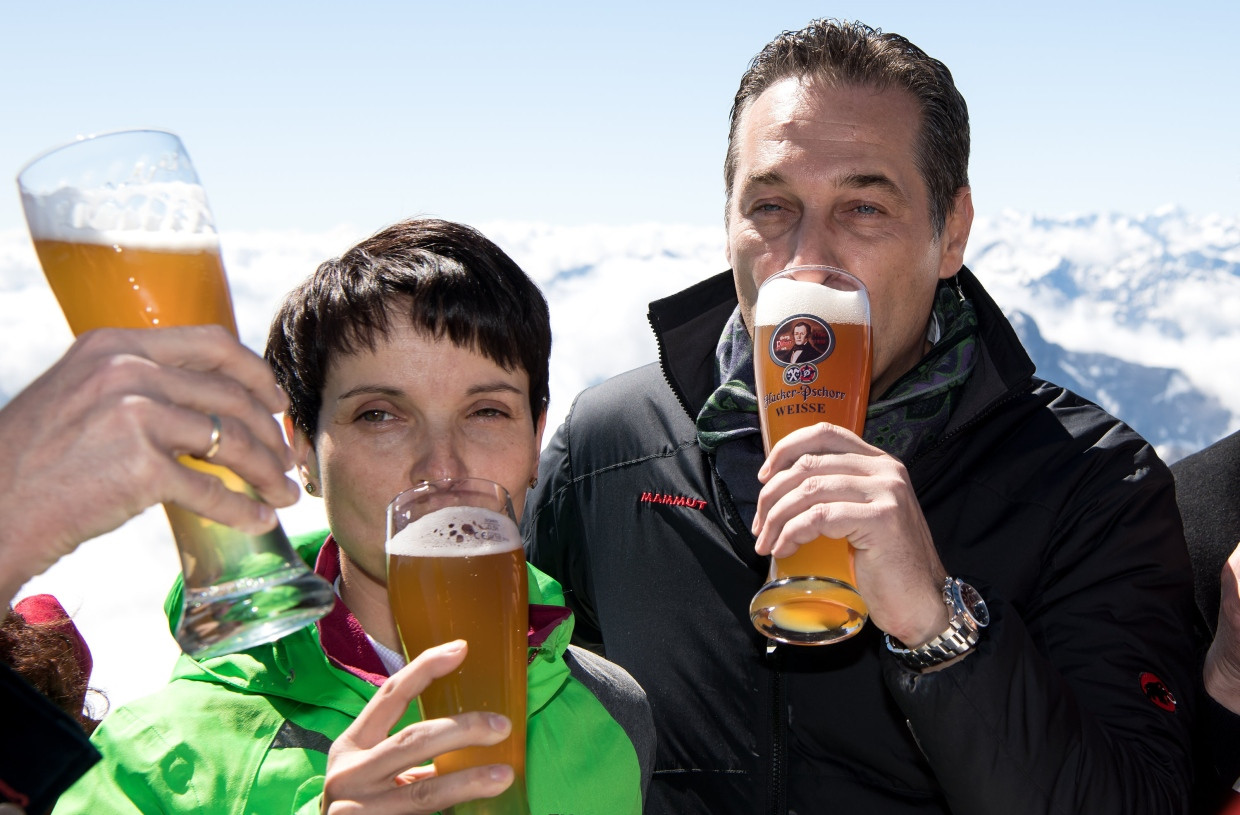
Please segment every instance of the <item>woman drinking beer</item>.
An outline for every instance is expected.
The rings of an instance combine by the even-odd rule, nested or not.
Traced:
[[[396,495],[424,481],[470,477],[493,481],[507,489],[518,517],[536,471],[547,401],[550,331],[546,303],[532,281],[495,245],[468,226],[418,219],[391,226],[323,265],[286,298],[271,327],[266,355],[291,401],[284,421],[307,493],[324,499],[330,530],[297,539],[298,552],[337,588],[338,604],[324,620],[264,646],[199,662],[182,655],[168,687],[107,717],[94,736],[105,758],[63,798],[57,812],[328,812],[358,804],[378,811],[432,813],[465,801],[496,796],[513,782],[513,768],[495,764],[438,775],[428,762],[446,752],[506,739],[514,724],[497,714],[473,712],[420,722],[415,698],[431,681],[460,667],[470,646],[459,641],[427,650],[405,665],[386,586],[385,509]],[[639,813],[653,750],[653,731],[644,695],[628,675],[597,657],[566,647],[573,624],[555,582],[531,569],[526,781],[532,813]],[[179,586],[175,587],[167,608],[180,609]]]

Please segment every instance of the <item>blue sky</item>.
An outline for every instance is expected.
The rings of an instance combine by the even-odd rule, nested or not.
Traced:
[[[1240,50],[1234,46],[1240,3],[1045,3],[1009,10],[996,3],[853,2],[567,3],[376,2],[76,2],[0,0],[0,172],[13,176],[30,157],[77,135],[150,125],[180,133],[208,189],[220,229],[324,229],[345,223],[369,229],[421,212],[473,222],[509,219],[560,223],[722,223],[721,165],[731,96],[748,60],[776,33],[825,15],[853,18],[905,35],[950,66],[971,108],[974,202],[983,215],[1007,208],[1050,215],[1089,212],[1143,213],[1169,203],[1195,213],[1240,214]],[[0,230],[23,226],[15,188],[0,197]]]

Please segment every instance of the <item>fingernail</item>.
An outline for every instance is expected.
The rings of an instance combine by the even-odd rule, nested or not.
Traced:
[[[447,643],[443,646],[444,652],[448,654],[456,654],[462,652],[466,646],[465,640],[458,639]]]
[[[489,770],[489,776],[492,781],[504,781],[508,780],[512,777],[513,773],[511,766],[507,765],[492,765]]]
[[[499,733],[504,733],[510,730],[509,721],[505,716],[498,714],[488,714],[488,722],[492,730]]]
[[[259,503],[258,513],[260,521],[265,524],[272,524],[276,522],[277,516],[275,510],[267,504],[263,504]]]

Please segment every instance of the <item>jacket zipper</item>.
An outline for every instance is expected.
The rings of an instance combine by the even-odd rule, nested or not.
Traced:
[[[647,318],[656,340],[660,372],[665,382],[686,414],[692,419],[696,420],[697,414],[692,411],[685,398],[668,373],[667,357],[660,328],[655,323],[654,315],[648,313]]]
[[[786,679],[783,669],[782,651],[778,645],[770,645],[767,656],[772,668],[772,736],[770,770],[770,784],[768,797],[771,815],[786,815],[787,811],[786,770],[787,737],[786,712]]]
[[[787,736],[786,713],[786,679],[782,669],[782,652],[773,645],[768,651],[767,658],[772,668],[771,735],[772,739],[768,796],[770,815],[787,815],[786,766]],[[655,322],[652,315],[648,315],[648,322],[656,339],[660,371],[664,380],[682,408],[691,419],[696,417],[683,395],[672,380],[668,372],[667,358],[661,332]],[[734,506],[728,506],[720,514],[727,530],[730,521],[729,514],[739,521],[739,515]],[[720,489],[718,495],[728,497],[726,503],[731,505],[731,497],[727,489]]]

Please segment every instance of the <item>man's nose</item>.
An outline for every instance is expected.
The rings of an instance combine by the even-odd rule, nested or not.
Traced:
[[[841,261],[837,247],[839,242],[834,228],[823,218],[805,217],[801,222],[794,238],[795,242],[790,266],[826,266],[841,268]]]

